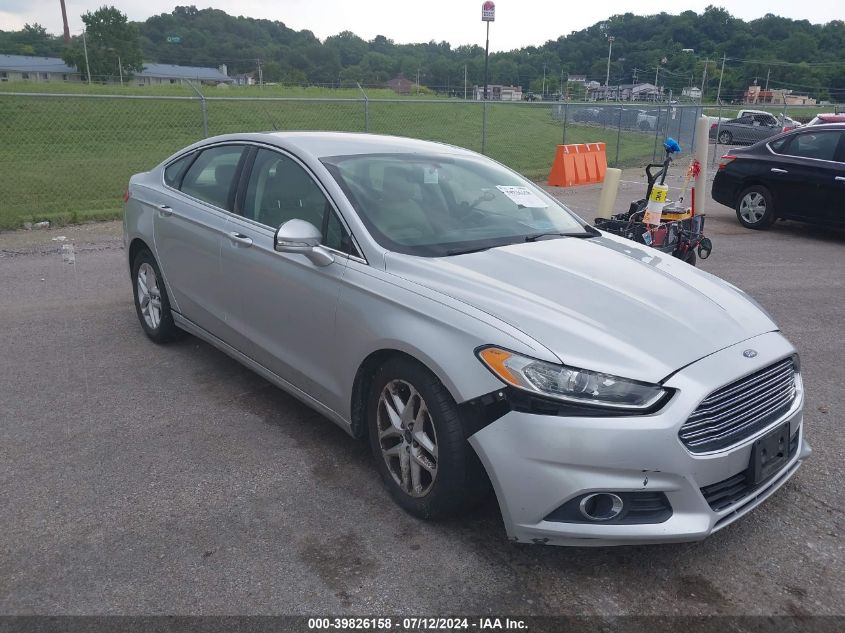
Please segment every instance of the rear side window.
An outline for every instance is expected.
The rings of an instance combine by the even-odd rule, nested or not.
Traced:
[[[231,210],[233,189],[240,159],[244,151],[244,147],[230,145],[210,148],[202,151],[184,175],[182,182],[181,191],[185,193],[222,209]]]
[[[173,162],[165,168],[164,175],[164,180],[167,185],[174,188],[178,188],[183,173],[193,157],[193,154],[189,154]]]
[[[782,153],[794,156],[813,159],[831,161],[835,160],[836,151],[841,137],[841,133],[837,131],[825,131],[827,132],[804,133],[795,136],[792,142]]]

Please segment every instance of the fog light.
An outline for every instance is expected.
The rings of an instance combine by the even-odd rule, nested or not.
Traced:
[[[579,509],[582,515],[586,518],[593,521],[608,521],[614,519],[622,512],[624,505],[622,500],[618,495],[610,493],[594,493],[586,496],[582,499],[579,505]]]

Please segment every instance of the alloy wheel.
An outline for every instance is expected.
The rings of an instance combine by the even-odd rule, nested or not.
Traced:
[[[145,262],[140,265],[137,275],[137,294],[140,307],[143,318],[147,326],[152,330],[157,329],[161,322],[161,294],[159,289],[157,276],[155,271],[149,263]]]
[[[743,197],[740,204],[740,214],[743,219],[750,224],[755,224],[762,219],[766,212],[766,202],[764,196],[757,192],[750,192]]]
[[[383,457],[394,480],[404,492],[413,497],[423,497],[429,492],[437,477],[438,454],[436,432],[427,406],[421,394],[408,382],[396,379],[390,382],[384,387],[378,401],[377,418],[378,441]]]

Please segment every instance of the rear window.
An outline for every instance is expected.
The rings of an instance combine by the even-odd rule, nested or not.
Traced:
[[[222,209],[232,210],[231,195],[239,161],[244,150],[243,146],[235,145],[228,145],[209,148],[201,152],[188,169],[182,180],[181,190],[185,193]]]
[[[181,181],[181,177],[194,155],[193,152],[173,162],[165,168],[164,175],[164,180],[167,185],[171,187],[178,188]]]
[[[824,132],[805,133],[796,135],[784,152],[788,155],[819,160],[831,161],[835,160],[836,150],[841,137],[841,133],[837,131],[822,131]]]

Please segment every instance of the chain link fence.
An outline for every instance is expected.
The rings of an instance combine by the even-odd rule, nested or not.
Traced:
[[[696,144],[695,121],[702,113],[719,118],[736,113],[691,105],[620,103],[486,102],[449,99],[412,99],[331,98],[204,96],[107,95],[0,92],[0,172],[3,176],[0,200],[0,229],[16,228],[27,222],[46,220],[62,223],[118,216],[126,183],[132,174],[149,169],[180,148],[202,138],[224,133],[275,130],[329,130],[390,134],[444,142],[481,152],[538,181],[548,176],[557,143],[605,143],[609,166],[640,167],[662,156],[662,140],[669,135],[677,139],[688,157]]]

